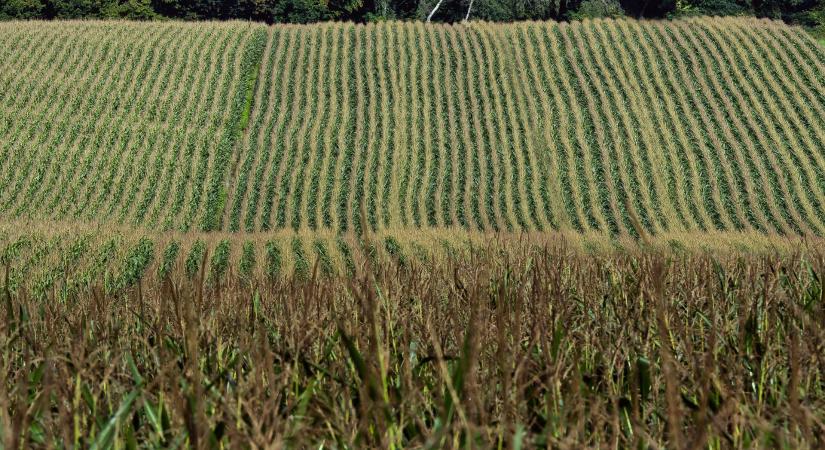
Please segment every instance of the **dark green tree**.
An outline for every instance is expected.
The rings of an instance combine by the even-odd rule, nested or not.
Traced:
[[[676,0],[620,0],[621,8],[630,16],[640,18],[661,18],[666,16],[676,10]]]
[[[44,10],[45,6],[41,0],[2,0],[0,3],[0,20],[21,19],[34,19],[41,18]]]
[[[271,22],[300,23],[309,23],[330,20],[336,17],[324,0],[275,0],[271,7]]]

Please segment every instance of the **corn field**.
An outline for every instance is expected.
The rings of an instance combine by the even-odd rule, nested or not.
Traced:
[[[8,217],[33,216],[58,220],[90,220],[137,224],[153,228],[194,228],[216,214],[249,90],[246,74],[255,67],[266,33],[262,28],[238,23],[199,25],[173,24],[148,25],[114,22],[79,22],[66,24],[32,23],[2,25],[3,45],[2,81],[1,136],[3,175],[0,182],[1,214]]]
[[[825,226],[825,50],[803,32],[767,20],[703,18],[668,22],[601,20],[567,24],[548,23],[441,25],[409,23],[293,25],[269,27],[243,23],[149,24],[102,22],[2,24],[2,65],[0,214],[6,217],[113,223],[152,230],[258,232],[285,230],[342,233],[385,230],[449,229],[480,232],[569,231],[617,237],[712,231],[821,236]]]
[[[77,290],[65,273],[46,291],[16,289],[7,265],[2,291],[4,312],[0,318],[0,435],[6,448],[247,448],[539,448],[819,448],[825,439],[825,339],[822,277],[825,261],[820,250],[777,254],[684,254],[634,251],[597,256],[581,253],[559,241],[538,248],[522,245],[490,245],[434,265],[383,257],[358,259],[358,274],[344,282],[322,276],[316,268],[310,277],[290,277],[263,283],[243,277],[245,258],[227,263],[219,241],[208,257],[203,252],[193,264],[174,265],[164,278],[148,277],[135,288],[117,295],[109,286],[126,281],[143,260],[126,258],[119,275]],[[61,244],[46,240],[28,242],[31,255]],[[66,242],[65,256],[81,253],[86,241]],[[128,248],[139,249],[146,245],[136,240]]]
[[[2,22],[0,33],[0,448],[710,448],[821,448],[825,443],[825,289],[825,48],[799,29],[766,19],[699,17],[672,21],[596,20],[569,23],[445,24],[398,22],[268,26],[242,22]]]

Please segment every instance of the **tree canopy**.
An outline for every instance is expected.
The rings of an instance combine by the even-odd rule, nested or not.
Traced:
[[[432,21],[457,22],[468,16],[473,19],[494,21],[539,20],[567,20],[591,17],[614,17],[624,15],[641,18],[659,18],[690,15],[751,15],[781,19],[802,25],[825,34],[825,2],[818,0],[440,0],[329,0],[0,0],[0,20],[17,19],[34,19],[123,18],[137,20],[171,19],[194,20],[215,20],[238,19],[277,23],[306,23],[334,20],[349,20],[359,22],[382,20],[425,20],[439,3],[439,7],[432,16]]]

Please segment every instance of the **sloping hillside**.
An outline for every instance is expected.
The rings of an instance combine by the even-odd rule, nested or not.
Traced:
[[[180,23],[145,24],[124,22],[0,23],[3,56],[0,61],[0,216],[32,215],[36,217],[126,222],[157,227],[174,225],[186,229],[201,224],[210,202],[215,203],[227,175],[228,161],[240,132],[239,125],[250,89],[246,76],[258,63],[267,34],[262,26],[239,23],[188,24]]]
[[[601,21],[567,24],[555,23],[440,25],[390,23],[267,27],[246,24],[16,23],[0,25],[2,40],[0,123],[0,215],[120,223],[150,229],[251,231],[298,230],[359,231],[361,227],[360,203],[372,229],[457,228],[482,231],[563,230],[635,236],[640,228],[653,235],[682,232],[727,231],[823,235],[825,226],[825,50],[801,31],[778,23],[748,19],[697,19],[671,22]]]

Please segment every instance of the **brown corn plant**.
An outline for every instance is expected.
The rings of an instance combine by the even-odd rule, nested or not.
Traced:
[[[96,287],[36,300],[24,287],[3,289],[0,432],[5,448],[102,447],[280,448],[284,447],[389,448],[586,447],[635,448],[817,448],[825,444],[825,331],[821,320],[825,311],[821,279],[825,258],[817,251],[794,255],[712,254],[641,250],[589,256],[559,246],[513,247],[508,251],[477,248],[467,255],[428,265],[417,261],[361,260],[353,278],[321,277],[317,262],[305,278],[272,279],[240,277],[231,266],[221,284],[208,281],[206,253],[199,274],[192,280],[175,270],[161,281],[147,280],[119,293]]]

